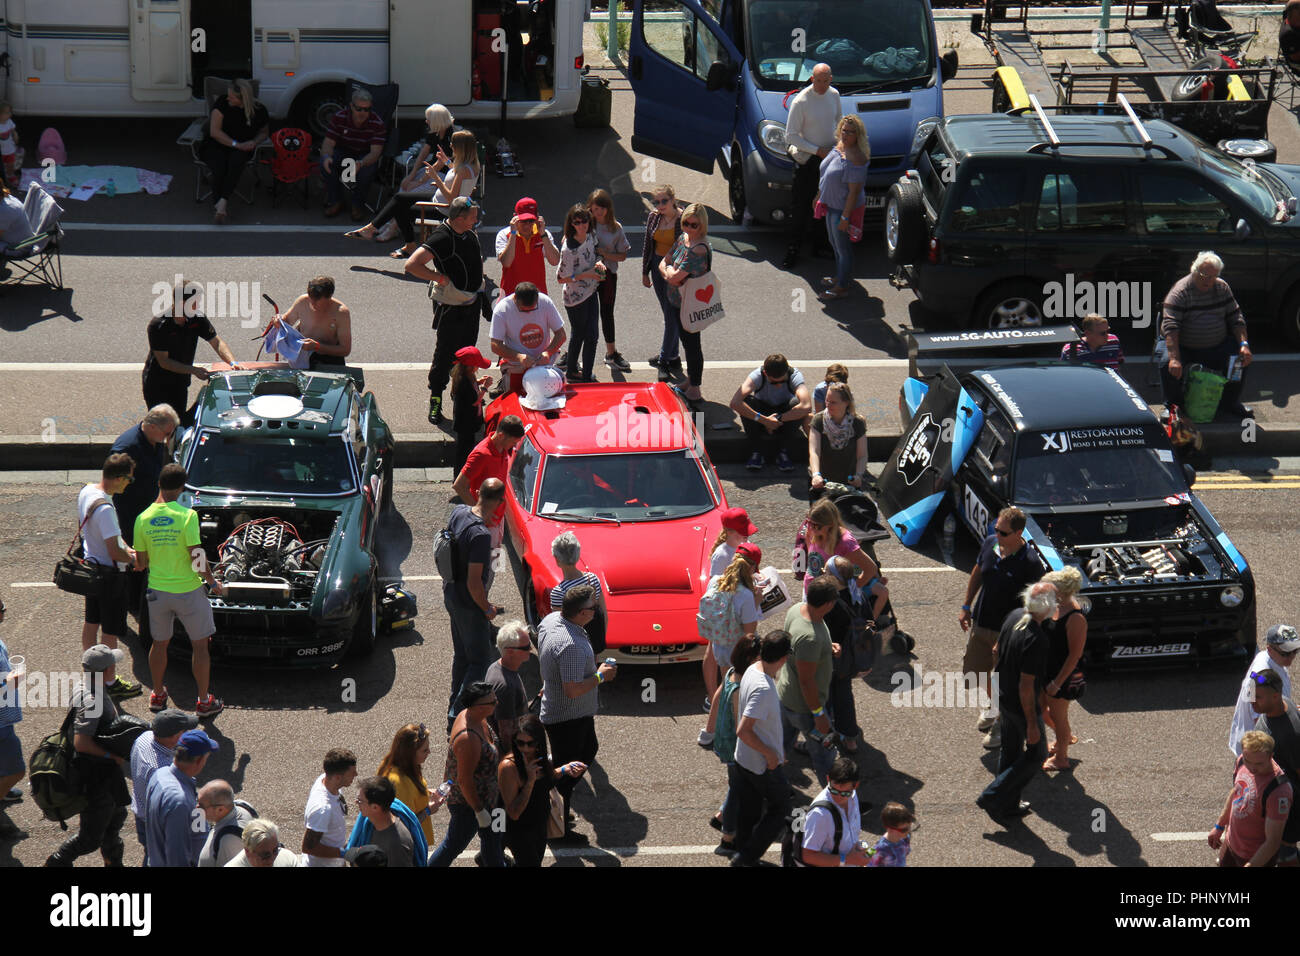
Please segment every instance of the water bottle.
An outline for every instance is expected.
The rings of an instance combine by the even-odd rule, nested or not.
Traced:
[[[453,788],[453,781],[449,779],[438,787],[436,792],[442,797],[445,802]]]
[[[955,516],[950,513],[946,517],[943,523],[942,544],[942,550],[946,553],[951,553],[953,549],[956,525]]]
[[[109,198],[115,197],[117,192],[115,182],[113,178],[109,178],[106,187],[106,193]]]

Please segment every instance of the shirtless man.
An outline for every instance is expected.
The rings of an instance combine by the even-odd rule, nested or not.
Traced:
[[[306,294],[299,296],[280,320],[304,334],[301,361],[294,366],[315,369],[321,366],[344,366],[352,348],[350,314],[348,307],[334,298],[335,284],[332,277],[318,276],[309,281]]]

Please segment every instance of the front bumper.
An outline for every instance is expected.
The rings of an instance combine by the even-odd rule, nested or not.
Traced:
[[[1130,595],[1123,605],[1112,604],[1098,610],[1096,596],[1090,594],[1095,606],[1088,616],[1088,635],[1084,655],[1084,666],[1098,669],[1137,666],[1182,666],[1193,664],[1249,660],[1256,650],[1255,622],[1253,601],[1231,609],[1219,607],[1213,610],[1180,610],[1167,607],[1174,600],[1168,594]]]
[[[656,645],[611,645],[596,656],[601,659],[610,658],[620,665],[650,665],[688,663],[705,659],[708,643],[679,643]]]
[[[333,666],[343,658],[351,641],[351,629],[348,620],[321,622],[302,609],[228,610],[215,603],[213,609],[216,631],[210,645],[211,658],[222,663],[259,664],[291,668],[317,668]],[[189,650],[189,640],[178,622],[171,645],[186,655]]]

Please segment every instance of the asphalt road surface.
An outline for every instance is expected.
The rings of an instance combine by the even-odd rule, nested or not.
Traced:
[[[890,654],[854,692],[866,741],[858,756],[863,778],[860,794],[878,809],[863,816],[866,829],[879,834],[879,808],[890,799],[913,805],[922,821],[909,865],[1210,866],[1214,857],[1203,841],[1230,785],[1232,759],[1225,742],[1242,667],[1093,676],[1084,699],[1071,709],[1078,737],[1074,771],[1036,778],[1025,793],[1036,813],[1009,830],[992,823],[972,802],[989,780],[996,757],[980,748],[976,710],[949,699],[940,706],[898,707],[892,694],[925,673],[959,671],[964,640],[955,623],[975,545],[960,538],[953,568],[944,563],[931,538],[919,553],[885,541],[878,549],[900,622],[919,642],[911,662]],[[373,656],[324,671],[282,671],[217,668],[213,686],[228,708],[206,725],[220,745],[200,779],[223,778],[282,829],[282,841],[296,850],[302,835],[302,808],[326,748],[343,745],[358,754],[361,773],[373,772],[397,728],[411,720],[441,727],[449,686],[451,641],[428,542],[446,514],[449,486],[403,472],[396,483],[397,513],[384,519],[383,574],[405,579],[420,599],[417,626],[383,641]],[[569,866],[722,865],[708,821],[725,791],[725,776],[717,759],[694,744],[703,721],[701,676],[697,664],[625,668],[600,694],[600,756],[574,803],[590,847],[559,849],[558,864]],[[79,601],[47,585],[54,554],[64,546],[78,483],[56,484],[45,475],[12,475],[0,487],[0,588],[10,609],[2,628],[11,653],[25,654],[29,673],[78,669]],[[1290,536],[1274,517],[1300,507],[1300,475],[1293,468],[1274,476],[1205,475],[1200,493],[1254,567],[1260,591],[1260,626],[1300,617],[1300,600],[1292,588]],[[803,513],[797,490],[786,482],[756,480],[739,467],[722,468],[727,495],[750,509],[767,562],[787,569],[792,536]],[[42,820],[29,798],[10,811],[29,836],[0,846],[0,865],[40,865],[63,837],[56,824]],[[18,728],[26,752],[57,727],[63,709],[31,706]],[[805,802],[818,790],[806,759],[796,755],[788,769]],[[187,664],[172,663],[167,684],[181,702],[194,696]],[[513,616],[522,606],[508,579],[492,595]],[[425,768],[427,779],[439,780],[446,747],[437,743]],[[148,682],[147,658],[131,638],[134,678]],[[133,714],[147,714],[145,697],[126,706]],[[535,657],[525,677],[536,687]],[[140,853],[129,840],[128,862]],[[434,820],[439,839],[445,818]]]

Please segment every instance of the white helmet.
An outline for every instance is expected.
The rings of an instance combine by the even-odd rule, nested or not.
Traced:
[[[560,370],[553,366],[548,365],[530,368],[524,373],[523,380],[524,394],[520,401],[523,406],[532,410],[542,411],[563,408],[566,402],[564,377]]]

